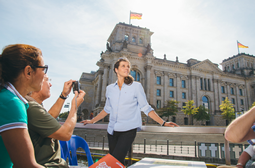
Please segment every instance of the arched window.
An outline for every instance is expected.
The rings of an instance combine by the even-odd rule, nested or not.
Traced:
[[[205,96],[203,96],[202,101],[203,106],[208,109],[209,109],[209,101],[207,97]]]
[[[140,81],[140,73],[139,72],[135,70],[131,70],[131,72],[130,72],[132,77],[133,77],[135,81]]]
[[[134,37],[136,36],[132,37],[132,42],[136,42],[136,37]]]
[[[232,66],[233,71],[235,68],[234,63]]]
[[[129,36],[127,35],[125,35],[124,38],[124,40],[128,41],[129,40]]]
[[[140,45],[141,44],[143,44],[143,39],[141,37],[139,40]]]

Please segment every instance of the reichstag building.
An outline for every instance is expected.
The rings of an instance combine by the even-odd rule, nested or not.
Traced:
[[[191,117],[184,114],[181,110],[187,100],[194,100],[196,107],[203,105],[209,109],[210,117],[210,121],[206,121],[207,125],[223,126],[226,125],[226,120],[222,119],[221,113],[219,106],[227,96],[234,106],[236,112],[247,111],[255,100],[254,90],[255,82],[254,80],[255,56],[243,53],[224,59],[221,64],[222,70],[218,67],[218,64],[212,63],[209,59],[203,60],[190,59],[185,63],[180,63],[177,56],[175,60],[167,60],[165,55],[164,59],[156,58],[153,54],[153,50],[151,47],[151,36],[154,34],[149,29],[135,26],[123,23],[117,23],[107,41],[106,50],[101,52],[101,59],[95,64],[99,67],[97,71],[89,73],[83,72],[80,78],[81,88],[86,91],[85,100],[79,110],[84,119],[88,118],[92,112],[95,117],[103,108],[105,103],[106,86],[115,82],[117,78],[113,70],[114,63],[121,57],[127,57],[131,63],[131,74],[135,80],[141,82],[144,88],[149,104],[156,110],[164,106],[167,101],[173,99],[179,101],[179,111],[176,116],[171,116],[170,119],[180,125],[187,125],[192,124]],[[143,114],[143,119],[149,123],[153,121],[148,117]],[[201,125],[200,121],[194,120],[194,125]]]

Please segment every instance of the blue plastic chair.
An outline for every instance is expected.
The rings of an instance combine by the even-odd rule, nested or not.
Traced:
[[[69,162],[71,158],[70,157],[70,152],[67,151],[71,151],[69,149],[68,141],[58,141],[60,142],[61,150],[61,159],[62,157],[65,161],[68,157]]]
[[[83,149],[85,151],[87,158],[88,162],[88,166],[91,166],[93,163],[92,157],[90,151],[90,150],[86,141],[82,138],[78,136],[74,135],[72,135],[71,139],[68,141],[60,141],[61,146],[63,153],[61,155],[62,158],[66,160],[67,157],[69,161],[69,165],[78,165],[77,156],[76,152],[79,147]],[[70,152],[71,150],[71,154],[70,156]]]

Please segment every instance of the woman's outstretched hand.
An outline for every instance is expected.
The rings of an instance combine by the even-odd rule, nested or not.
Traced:
[[[88,124],[92,124],[94,123],[90,120],[84,120],[79,123],[82,123],[85,125]]]
[[[180,126],[173,122],[167,122],[163,125],[169,127],[178,127]]]

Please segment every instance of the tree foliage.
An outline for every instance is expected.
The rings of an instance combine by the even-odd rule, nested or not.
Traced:
[[[226,97],[226,98],[223,102],[222,100],[222,104],[219,106],[221,111],[222,111],[222,115],[221,113],[223,119],[225,119],[230,122],[235,118],[234,108],[232,103],[228,100],[228,97]]]
[[[193,115],[197,113],[198,112],[198,108],[197,108],[192,104],[194,104],[194,100],[187,100],[189,101],[185,102],[186,106],[183,106],[182,112],[183,111],[185,115]]]
[[[64,118],[65,120],[68,116],[68,112],[63,112],[65,113],[61,113],[59,116],[59,118]]]
[[[167,100],[167,105],[164,107],[157,110],[158,114],[162,117],[164,116],[168,117],[173,115],[177,115],[176,114],[178,111],[178,104],[179,102],[175,100],[169,100],[168,102]]]
[[[249,110],[253,107],[255,106],[255,102],[253,102],[253,103],[249,109]]]
[[[201,125],[202,124],[204,120],[210,120],[210,115],[208,113],[208,109],[206,108],[202,105],[201,104],[198,108],[198,112],[196,114],[195,113],[193,117],[198,121],[201,121]]]
[[[191,117],[191,125],[193,125],[193,115],[197,113],[198,112],[198,108],[197,108],[192,104],[194,104],[194,100],[188,100],[188,101],[184,103],[187,105],[183,106],[182,112],[183,111],[185,115],[190,115]]]

